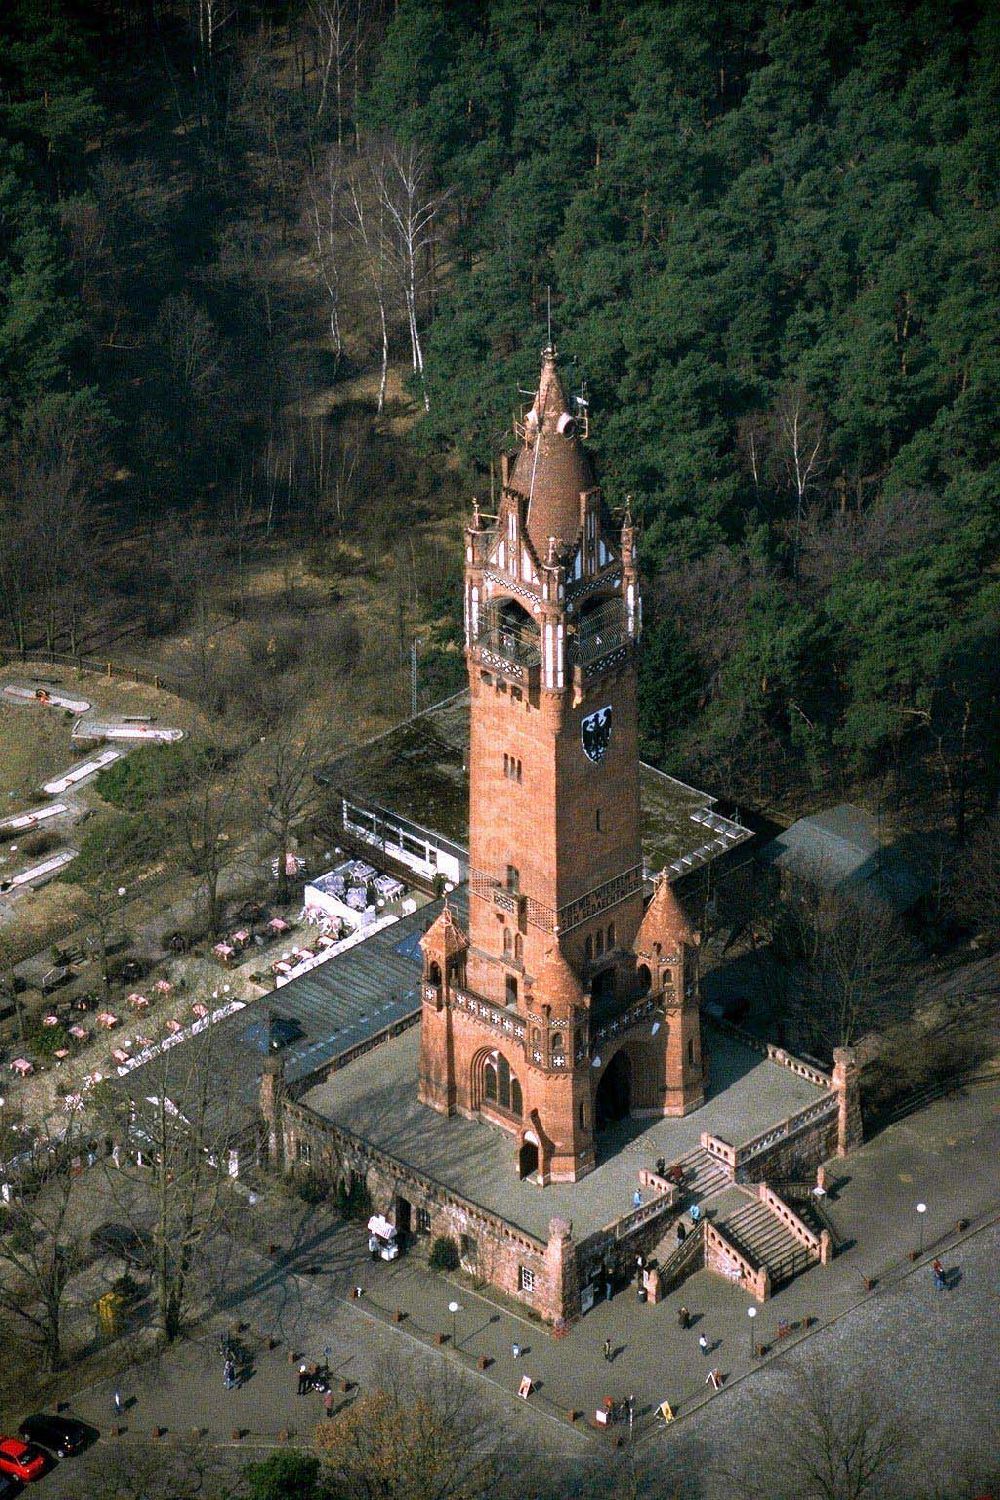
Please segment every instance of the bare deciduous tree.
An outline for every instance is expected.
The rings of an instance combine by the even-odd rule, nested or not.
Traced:
[[[83,1265],[84,1257],[76,1211],[80,1183],[70,1164],[82,1145],[77,1115],[69,1115],[65,1136],[37,1142],[33,1162],[21,1167],[18,1197],[12,1205],[0,1207],[0,1308],[23,1326],[41,1353],[46,1369],[57,1370],[63,1363],[63,1321],[66,1296],[70,1282]]]
[[[239,1084],[218,1054],[211,1026],[201,1033],[163,1052],[131,1076],[135,1090],[131,1098],[124,1085],[102,1085],[96,1103],[103,1122],[116,1139],[117,1149],[104,1161],[105,1176],[117,1209],[125,1223],[149,1244],[152,1279],[159,1323],[167,1340],[175,1339],[182,1330],[198,1280],[200,1262],[212,1239],[227,1223],[230,1204],[226,1153],[238,1124]]]
[[[436,240],[438,216],[450,193],[433,189],[430,154],[422,147],[385,138],[371,155],[371,168],[379,202],[384,210],[390,230],[388,241],[407,318],[411,347],[412,369],[420,378],[424,407],[429,410],[429,399],[424,379],[424,362],[419,323],[419,295],[431,272],[433,246]]]
[[[883,1020],[892,1006],[893,991],[912,946],[890,907],[875,891],[848,893],[830,887],[819,868],[815,877],[789,880],[776,910],[772,954],[787,976],[787,1009],[806,1045],[827,1049],[855,1044],[861,1034]]]
[[[255,800],[263,815],[277,855],[277,893],[279,902],[287,902],[289,894],[289,863],[294,830],[320,803],[320,790],[315,780],[316,773],[331,757],[329,726],[318,716],[297,725],[287,714],[265,736],[258,763]]]
[[[891,1405],[874,1370],[864,1378],[815,1364],[782,1378],[780,1396],[770,1389],[754,1439],[743,1447],[738,1471],[724,1473],[743,1500],[864,1500],[885,1491],[903,1453],[903,1436],[890,1417]]]
[[[794,549],[797,570],[802,528],[807,494],[817,481],[826,464],[823,452],[825,425],[823,416],[810,402],[804,386],[797,383],[784,392],[776,406],[774,420],[774,449],[776,458],[795,497],[796,512]]]
[[[187,867],[197,880],[208,927],[213,936],[218,933],[221,913],[220,886],[223,874],[239,857],[241,840],[247,826],[246,790],[240,768],[226,752],[213,749],[206,752],[192,767],[190,779],[177,813],[177,827]]]

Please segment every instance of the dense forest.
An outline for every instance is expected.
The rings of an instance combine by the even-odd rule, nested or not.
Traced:
[[[991,4],[609,0],[580,2],[291,0],[285,5],[11,0],[0,20],[0,595],[9,643],[77,644],[81,623],[137,594],[163,629],[185,617],[206,567],[233,569],[277,522],[327,570],[367,561],[376,579],[409,570],[412,609],[438,621],[426,689],[453,682],[458,556],[442,561],[439,528],[492,483],[490,468],[552,324],[571,382],[589,393],[592,444],[610,504],[631,500],[642,523],[648,615],[642,694],[644,747],[661,765],[739,800],[785,806],[865,783],[906,817],[966,837],[1000,792],[1000,471],[996,432],[1000,22]],[[133,534],[142,546],[117,561],[107,539]]]

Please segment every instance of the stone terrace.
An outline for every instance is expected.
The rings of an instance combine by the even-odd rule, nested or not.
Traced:
[[[624,1121],[598,1138],[599,1166],[578,1184],[556,1184],[545,1188],[517,1179],[513,1140],[491,1126],[459,1117],[445,1119],[418,1102],[416,1095],[419,1029],[415,1027],[357,1060],[299,1096],[301,1104],[466,1199],[544,1241],[553,1215],[573,1220],[575,1238],[581,1239],[630,1211],[639,1166],[651,1167],[661,1154],[670,1162],[699,1147],[701,1132],[715,1133],[734,1145],[748,1140],[822,1097],[823,1090],[781,1065],[765,1059],[734,1038],[706,1026],[704,1039],[711,1058],[711,1078],[706,1105],[683,1120]]]

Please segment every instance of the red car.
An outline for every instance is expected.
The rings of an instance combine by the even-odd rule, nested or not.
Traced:
[[[47,1470],[49,1462],[42,1450],[33,1444],[24,1442],[15,1437],[1,1437],[0,1442],[0,1472],[8,1473],[25,1482],[34,1480],[42,1476]]]

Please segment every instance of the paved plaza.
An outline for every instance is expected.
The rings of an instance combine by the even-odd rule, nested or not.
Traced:
[[[184,1442],[196,1427],[222,1452],[248,1456],[273,1446],[284,1429],[306,1443],[322,1412],[319,1396],[298,1397],[291,1354],[322,1362],[328,1347],[334,1378],[352,1383],[342,1402],[374,1383],[385,1361],[459,1367],[496,1417],[510,1451],[546,1454],[567,1477],[563,1494],[597,1494],[609,1443],[586,1424],[603,1397],[635,1396],[637,1452],[653,1454],[661,1476],[684,1470],[684,1500],[725,1494],[712,1477],[716,1461],[737,1451],[740,1432],[766,1421],[779,1370],[812,1360],[834,1365],[846,1380],[883,1381],[886,1400],[912,1429],[912,1482],[947,1481],[968,1457],[987,1463],[1000,1396],[995,1354],[1000,1198],[995,1170],[1000,1136],[1000,1086],[986,1085],[951,1097],[894,1126],[845,1161],[829,1212],[844,1246],[831,1266],[810,1271],[761,1307],[755,1320],[756,1339],[772,1347],[763,1362],[751,1356],[747,1297],[725,1282],[700,1272],[657,1308],[641,1305],[630,1288],[596,1307],[563,1339],[482,1296],[466,1280],[431,1275],[414,1256],[391,1265],[367,1260],[362,1227],[337,1223],[326,1211],[303,1211],[293,1226],[286,1207],[281,1256],[241,1247],[226,1272],[229,1295],[211,1330],[124,1377],[127,1431],[46,1479],[46,1493],[85,1500],[88,1470],[112,1441],[147,1444],[154,1424],[168,1429],[162,1443]],[[247,1350],[246,1382],[238,1391],[223,1391],[218,1332],[239,1323]],[[112,1383],[106,1383],[75,1395],[72,1410],[107,1432],[112,1420]],[[954,1280],[949,1292],[936,1292],[927,1263],[940,1253]],[[656,1429],[653,1410],[665,1396],[679,1416],[669,1433]],[[259,1235],[265,1238],[281,1220],[281,1205],[260,1206]],[[908,1251],[918,1249],[917,1201],[926,1201],[922,1256],[911,1264]],[[721,1368],[726,1384],[717,1396],[704,1385],[709,1366]],[[516,1400],[517,1382],[527,1372],[536,1384],[529,1403]],[[691,1310],[694,1326],[684,1333],[676,1320],[681,1301]],[[702,1331],[713,1347],[707,1360],[695,1343]],[[794,1327],[788,1338],[776,1340],[779,1319]],[[613,1362],[601,1355],[605,1337],[612,1340]],[[524,1348],[520,1361],[511,1356],[515,1340]],[[570,1408],[584,1415],[572,1426]]]
[[[670,1163],[698,1147],[705,1130],[738,1145],[823,1097],[823,1090],[785,1067],[770,1061],[731,1035],[706,1025],[702,1036],[710,1068],[706,1105],[683,1119],[621,1122],[598,1137],[598,1167],[578,1183],[539,1187],[532,1181],[518,1179],[515,1147],[509,1137],[489,1125],[455,1116],[448,1120],[417,1100],[416,1087],[420,1032],[414,1027],[302,1094],[302,1103],[431,1179],[545,1241],[550,1218],[559,1215],[571,1221],[578,1241],[630,1211],[639,1167],[652,1168],[660,1155]]]

